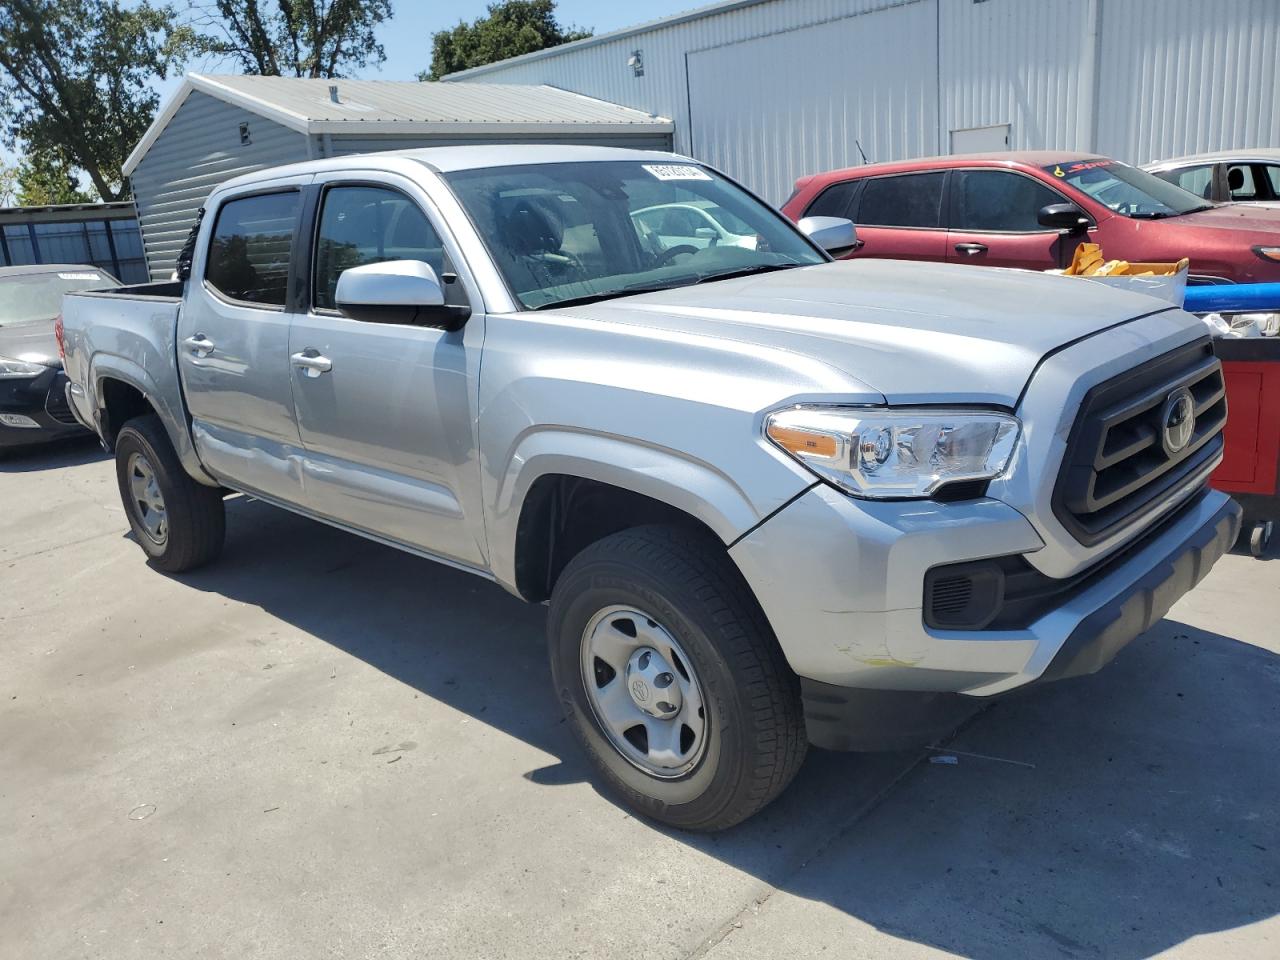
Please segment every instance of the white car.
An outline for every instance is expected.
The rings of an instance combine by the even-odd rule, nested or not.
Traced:
[[[1240,202],[1280,209],[1280,148],[1259,148],[1193,155],[1152,163],[1141,168],[1159,177],[1213,202]]]
[[[719,245],[756,249],[759,237],[746,223],[720,206],[703,201],[690,201],[659,204],[635,210],[631,216],[645,234],[657,237],[664,251],[684,245],[697,250]]]

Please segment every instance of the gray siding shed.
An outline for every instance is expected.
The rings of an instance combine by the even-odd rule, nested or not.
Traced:
[[[192,91],[130,175],[151,276],[155,279],[166,279],[175,268],[176,257],[194,221],[195,214],[215,187],[237,176],[265,168],[308,159],[308,136],[199,91]],[[240,124],[247,124],[249,143],[241,143]]]
[[[131,180],[151,277],[167,279],[198,211],[215,187],[241,174],[314,158],[420,147],[503,142],[584,144],[670,150],[673,125],[668,119],[547,86],[525,85],[446,85],[430,83],[235,76],[217,77],[189,73],[123,166]]]

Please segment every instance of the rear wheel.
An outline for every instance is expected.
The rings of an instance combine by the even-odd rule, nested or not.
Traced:
[[[553,676],[564,713],[608,787],[635,810],[662,822],[685,829],[721,830],[748,818],[777,796],[796,774],[807,747],[797,684],[755,599],[718,542],[696,533],[668,527],[642,527],[612,535],[588,547],[570,563],[556,583],[547,624]]]
[[[158,417],[152,414],[132,419],[121,429],[115,444],[117,478],[123,505],[135,538],[154,565],[163,570],[174,573],[192,569],[215,559],[222,549],[225,532],[225,515],[221,491],[197,483],[183,469]]]

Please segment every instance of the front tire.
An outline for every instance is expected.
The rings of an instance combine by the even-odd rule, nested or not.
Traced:
[[[130,419],[121,429],[115,443],[116,471],[122,502],[135,538],[156,567],[171,574],[196,568],[215,559],[221,551],[225,535],[225,513],[221,491],[196,482],[184,470],[158,417],[153,414]]]
[[[707,536],[673,527],[647,526],[620,532],[590,545],[567,566],[554,588],[548,619],[548,640],[553,678],[563,710],[593,764],[611,791],[640,813],[678,828],[709,831],[725,829],[747,819],[780,794],[798,771],[807,747],[798,685],[760,608],[720,543]]]

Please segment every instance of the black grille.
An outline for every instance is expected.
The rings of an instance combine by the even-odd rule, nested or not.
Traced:
[[[74,425],[79,423],[69,406],[66,396],[66,388],[68,381],[64,373],[59,371],[53,380],[46,398],[45,407],[46,413],[53,419],[65,424]]]
[[[1187,478],[1212,461],[1222,451],[1222,429],[1226,419],[1225,389],[1221,366],[1214,356],[1211,341],[1206,338],[1174,351],[1092,388],[1085,396],[1069,439],[1053,500],[1054,514],[1072,535],[1084,545],[1093,545],[1157,506]],[[1195,417],[1194,429],[1182,448],[1166,443],[1165,429],[1172,402],[1185,389],[1191,396]]]

